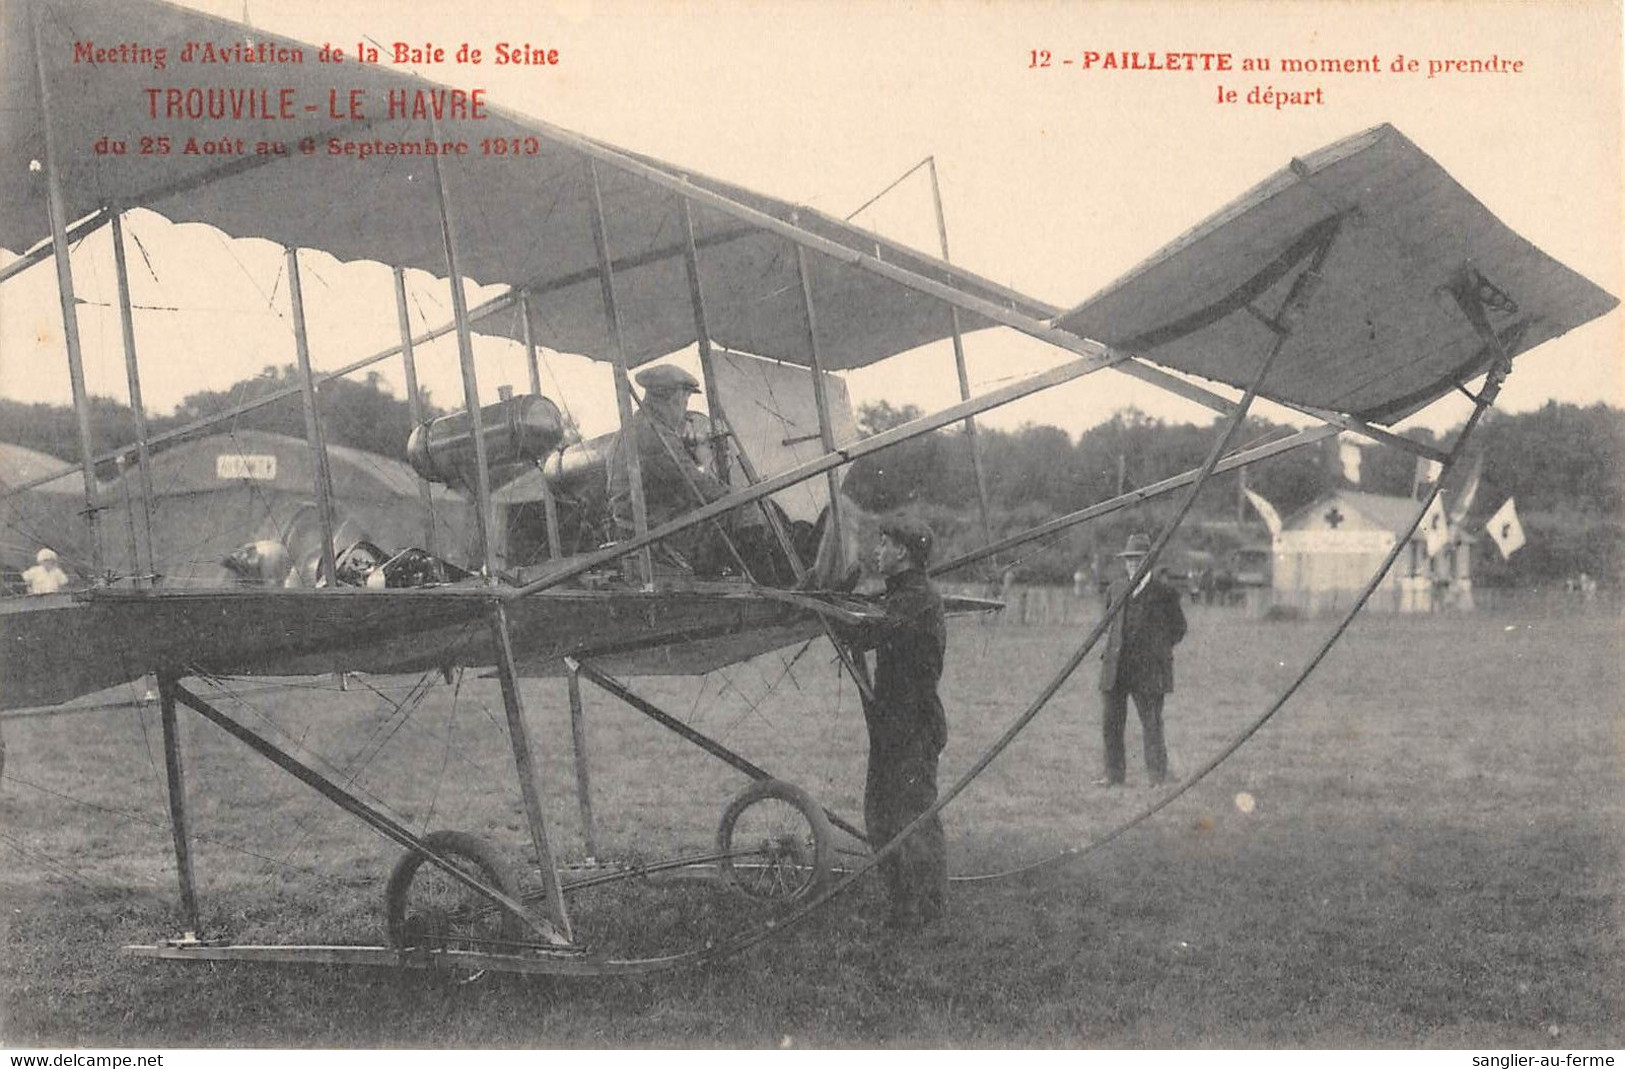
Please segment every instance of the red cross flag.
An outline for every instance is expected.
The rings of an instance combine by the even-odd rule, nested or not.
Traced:
[[[1496,544],[1504,559],[1508,558],[1526,543],[1525,533],[1517,515],[1513,498],[1509,497],[1487,522],[1486,529]]]
[[[1450,527],[1443,503],[1441,495],[1435,495],[1421,522],[1420,531],[1425,542],[1427,554],[1430,558],[1435,556],[1450,542]]]

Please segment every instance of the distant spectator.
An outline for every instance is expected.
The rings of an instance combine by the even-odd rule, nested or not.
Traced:
[[[1163,711],[1166,694],[1173,689],[1173,649],[1184,637],[1187,627],[1178,592],[1149,574],[1131,591],[1128,585],[1151,548],[1150,538],[1142,532],[1130,535],[1124,550],[1116,556],[1123,562],[1124,578],[1113,583],[1108,595],[1108,608],[1126,599],[1127,605],[1113,617],[1106,639],[1099,685],[1103,698],[1103,727],[1105,774],[1096,784],[1106,787],[1123,786],[1126,776],[1124,738],[1128,703],[1132,697],[1141,722],[1145,762],[1150,783],[1158,786],[1168,779],[1168,761],[1164,734]]]
[[[23,572],[23,579],[29,594],[34,595],[48,594],[58,592],[66,588],[70,581],[68,576],[61,568],[57,554],[51,548],[41,548],[36,555],[36,564]]]

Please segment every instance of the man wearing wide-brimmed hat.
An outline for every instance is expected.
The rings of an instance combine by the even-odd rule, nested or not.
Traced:
[[[1099,785],[1120,787],[1127,777],[1124,738],[1128,702],[1131,695],[1141,722],[1145,761],[1150,785],[1159,785],[1168,779],[1168,762],[1163,723],[1164,696],[1174,688],[1173,649],[1183,638],[1187,627],[1178,592],[1148,573],[1130,593],[1129,583],[1150,551],[1151,542],[1147,534],[1134,533],[1117,556],[1123,563],[1124,577],[1111,584],[1107,606],[1115,606],[1126,596],[1129,602],[1113,620],[1107,636],[1099,682],[1103,698],[1103,726],[1105,774]]]

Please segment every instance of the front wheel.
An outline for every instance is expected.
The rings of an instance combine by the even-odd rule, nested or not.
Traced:
[[[387,883],[385,897],[387,929],[391,945],[402,949],[418,947],[498,952],[518,938],[524,926],[510,911],[469,888],[416,852],[408,852],[395,866]],[[424,837],[424,844],[485,885],[517,900],[514,881],[507,867],[485,841],[469,833],[457,831],[435,831]]]
[[[832,870],[831,830],[821,807],[805,792],[791,784],[773,779],[756,781],[728,805],[717,832],[721,875],[724,882],[746,897],[757,901],[783,905],[807,898],[827,882]]]

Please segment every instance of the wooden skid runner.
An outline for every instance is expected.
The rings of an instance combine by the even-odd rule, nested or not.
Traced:
[[[529,951],[523,954],[501,954],[479,951],[421,948],[405,950],[382,946],[218,944],[188,941],[147,945],[126,945],[120,952],[133,957],[185,961],[219,961],[321,965],[350,965],[411,968],[468,972],[483,970],[533,974],[594,975],[642,971],[660,965],[660,958],[643,961],[618,961],[589,958],[583,948],[561,948]]]

